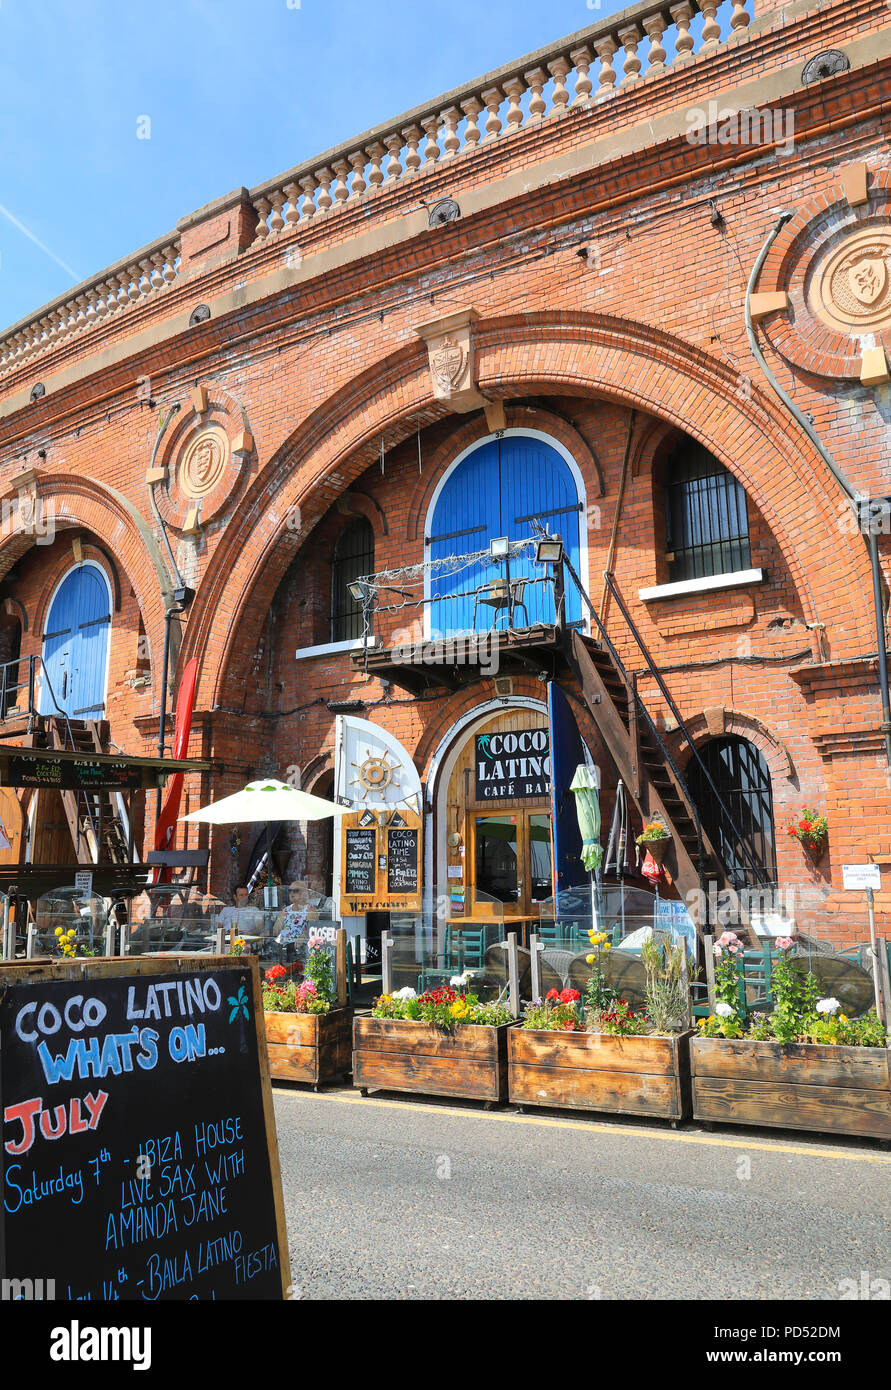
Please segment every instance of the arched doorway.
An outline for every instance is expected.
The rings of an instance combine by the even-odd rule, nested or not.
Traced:
[[[47,714],[61,712],[77,719],[101,719],[105,711],[109,645],[111,622],[111,595],[107,579],[100,566],[86,562],[68,572],[59,585],[51,601],[44,627],[42,654],[45,671],[41,692],[40,713]]]
[[[761,888],[751,861],[759,867],[767,884],[776,886],[777,877],[772,789],[769,769],[757,747],[744,738],[733,736],[710,740],[699,749],[700,756],[716,790],[731,814],[739,835],[734,835],[717,805],[715,793],[695,757],[688,766],[687,780],[690,793],[700,812],[704,828],[727,866],[734,887],[738,890]]]
[[[523,931],[540,917],[540,904],[552,897],[550,813],[551,768],[547,709],[540,701],[489,702],[451,731],[447,747],[441,748],[430,771],[437,788],[435,799],[436,835],[434,896],[448,898],[452,920],[482,921],[492,917],[512,921]]]
[[[568,557],[584,581],[587,560],[579,517],[584,508],[584,490],[580,472],[568,453],[554,441],[536,431],[506,430],[469,448],[454,461],[436,488],[428,513],[425,538],[425,557],[430,563],[487,551],[492,539],[506,537],[511,543],[532,538],[534,520],[562,537]],[[453,568],[434,569],[428,582],[431,632],[454,633],[489,629],[492,621],[491,609],[476,606],[473,595],[480,587],[498,577],[490,563],[478,562]],[[510,558],[508,579],[526,583],[522,595],[526,625],[555,622],[554,590],[530,550]],[[570,583],[566,595],[566,617],[569,624],[582,621],[581,597]]]

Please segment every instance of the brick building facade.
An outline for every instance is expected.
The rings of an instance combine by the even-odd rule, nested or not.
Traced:
[[[294,776],[322,795],[345,791],[334,783],[338,712],[372,723],[398,743],[419,777],[428,837],[427,883],[441,879],[451,811],[443,780],[467,740],[503,715],[541,722],[544,691],[534,665],[511,667],[511,694],[497,695],[491,677],[423,694],[366,671],[353,637],[332,640],[338,549],[347,531],[373,553],[372,574],[429,560],[436,493],[456,462],[498,442],[530,440],[572,464],[586,591],[680,767],[692,754],[602,577],[609,570],[699,749],[720,740],[756,752],[770,782],[779,888],[809,888],[796,909],[802,925],[837,943],[863,939],[865,909],[842,890],[841,865],[874,857],[884,866],[879,919],[891,927],[891,824],[870,556],[847,496],[891,494],[888,465],[891,220],[885,90],[891,65],[891,32],[882,0],[809,0],[755,5],[637,5],[256,188],[236,191],[182,220],[175,231],[9,330],[0,341],[0,660],[46,653],[52,602],[71,569],[90,567],[109,591],[111,630],[102,714],[117,747],[148,754],[156,747],[165,631],[171,629],[170,694],[190,657],[201,664],[190,754],[214,759],[214,772],[187,785],[183,812],[235,790],[255,773]],[[677,520],[670,553],[666,495],[683,470],[745,490],[746,560],[702,557],[702,536],[683,536],[701,571],[679,581]],[[376,650],[422,638],[425,609],[382,600],[373,621]],[[603,776],[606,815],[616,779],[602,732],[566,670],[556,671]],[[288,832],[289,872],[337,873],[327,831]],[[828,848],[816,858],[782,832],[787,819],[806,805],[829,816]],[[219,832],[212,843],[211,885],[225,893],[245,874],[247,850]],[[179,580],[195,592],[187,611],[167,618]],[[887,592],[888,534],[877,536]],[[771,384],[771,375],[802,414],[796,418]]]

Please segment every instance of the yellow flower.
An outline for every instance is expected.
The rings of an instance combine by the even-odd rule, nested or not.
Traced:
[[[237,937],[235,940],[235,945],[243,947],[245,944],[245,939],[241,937]]]
[[[454,1018],[462,1018],[468,1011],[468,1007],[465,1001],[461,1000],[456,1000],[451,1007],[451,1013]]]
[[[75,938],[77,932],[73,928],[68,931],[67,935],[69,939]]]
[[[63,927],[57,926],[54,933],[56,937],[61,937],[63,933]]]
[[[595,958],[593,954],[588,954],[586,957],[586,963],[590,965],[594,963]]]
[[[611,943],[605,941],[603,950],[610,950],[611,948]]]
[[[843,1014],[839,1014],[838,1017],[840,1022],[846,1023],[850,1021],[847,1016]]]

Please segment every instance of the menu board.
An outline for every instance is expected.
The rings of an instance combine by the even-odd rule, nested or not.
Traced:
[[[343,916],[359,916],[371,911],[419,911],[421,906],[422,829],[420,816],[407,808],[370,809],[366,807],[342,818],[340,911]]]
[[[390,894],[413,894],[418,891],[419,869],[419,837],[417,829],[405,828],[387,828],[387,889]]]
[[[139,789],[143,785],[144,769],[127,761],[116,762],[80,761],[53,758],[51,754],[17,755],[8,758],[7,784],[17,787],[56,788],[60,790],[101,789]]]
[[[44,1298],[145,1300],[272,1299],[287,1292],[290,1276],[256,959],[205,957],[199,961],[111,961],[0,967],[0,1104],[3,1118],[0,1154],[0,1278],[41,1284]]]
[[[351,827],[345,830],[345,863],[344,867],[345,891],[347,895],[374,895],[375,889],[376,828]]]

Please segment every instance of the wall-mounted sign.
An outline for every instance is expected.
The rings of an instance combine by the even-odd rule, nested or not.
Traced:
[[[375,865],[377,827],[367,828],[356,825],[348,827],[344,824],[344,892],[348,897],[374,895],[376,882]],[[350,818],[345,816],[343,820],[345,824]]]
[[[547,797],[551,788],[551,767],[549,733],[547,729],[538,728],[525,730],[484,733],[475,737],[475,792],[477,801],[510,800]]]
[[[51,788],[62,790],[140,789],[144,783],[143,768],[126,761],[118,763],[83,761],[76,762],[53,758],[51,754],[22,754],[9,756],[7,780],[9,785],[18,787]]]
[[[862,865],[842,865],[844,890],[858,890],[862,891],[867,889],[880,890],[881,886],[880,866],[876,864],[866,864]]]
[[[345,916],[361,915],[369,911],[418,911],[421,905],[421,858],[422,834],[420,817],[406,810],[372,816],[367,810],[343,817],[342,834],[342,869],[341,914]]]

